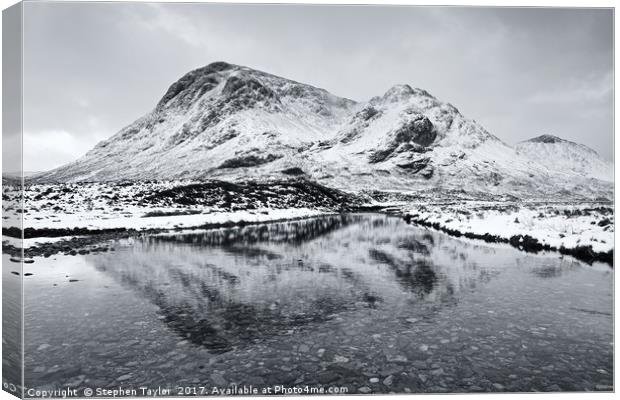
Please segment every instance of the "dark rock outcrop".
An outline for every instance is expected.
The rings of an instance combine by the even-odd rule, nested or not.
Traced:
[[[218,167],[219,169],[234,168],[241,168],[257,166],[271,162],[282,157],[280,155],[272,154],[268,154],[262,157],[254,154],[250,154],[242,156],[229,159],[225,161]]]
[[[427,157],[422,158],[413,159],[397,164],[398,167],[411,172],[416,173],[422,170],[431,164],[431,159]]]
[[[222,93],[228,101],[235,109],[250,108],[261,102],[270,105],[280,103],[278,96],[273,90],[264,85],[256,78],[249,76],[238,75],[229,77],[222,91]]]
[[[296,167],[292,167],[283,170],[280,172],[286,175],[290,175],[295,176],[299,175],[303,175],[306,173],[300,168]]]
[[[344,131],[341,135],[340,142],[343,143],[348,143],[352,141],[358,137],[363,130],[369,126],[372,121],[381,116],[382,112],[376,108],[369,104],[355,114],[353,116],[349,124],[351,126],[348,131]]]
[[[567,141],[556,136],[545,134],[528,140],[528,142],[541,143],[556,143],[565,142]]]
[[[180,94],[183,94],[183,97],[192,97],[199,91],[205,92],[212,89],[217,85],[218,81],[212,74],[229,69],[235,66],[224,62],[215,62],[203,67],[191,71],[172,84],[157,105],[156,108],[158,110],[166,106],[169,102]]]
[[[375,151],[369,155],[369,163],[375,163],[382,162],[402,152],[412,151],[418,153],[428,151],[427,147],[432,144],[437,135],[432,123],[426,116],[408,111],[404,122],[397,128],[388,134],[388,142],[386,146]]]
[[[429,146],[435,139],[437,135],[435,131],[432,123],[426,116],[419,114],[414,114],[413,118],[398,128],[394,133],[394,140],[398,142],[398,143],[411,142],[424,146]]]

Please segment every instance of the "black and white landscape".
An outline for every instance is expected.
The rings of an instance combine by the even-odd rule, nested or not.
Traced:
[[[73,228],[90,231],[196,228],[206,225],[261,222],[353,210],[386,208],[419,221],[463,234],[492,235],[495,241],[527,236],[539,246],[582,253],[587,261],[600,260],[611,262],[613,246],[613,166],[588,147],[546,134],[509,146],[463,115],[452,105],[437,99],[424,90],[401,83],[363,104],[335,96],[321,89],[248,68],[217,61],[188,73],[170,86],[153,111],[101,143],[77,161],[51,171],[27,177],[25,227],[27,240],[43,236],[63,237]]]
[[[367,101],[355,101],[296,80],[219,60],[188,72],[171,85],[150,111],[69,164],[25,177],[3,175],[3,279],[24,280],[25,387],[39,390],[100,388],[104,390],[151,388],[169,388],[162,395],[248,394],[241,390],[299,390],[303,393],[413,393],[613,390],[613,310],[614,197],[613,163],[585,144],[562,139],[562,132],[538,134],[517,143],[506,143],[450,103],[408,83],[396,82]],[[23,227],[7,224],[11,216],[23,216]]]

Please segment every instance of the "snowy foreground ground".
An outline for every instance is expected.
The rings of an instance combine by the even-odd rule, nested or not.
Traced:
[[[15,187],[3,186],[3,243],[5,248],[19,248],[21,232],[9,222],[16,215],[23,215],[24,237],[24,248],[32,250],[47,245],[49,249],[31,255],[70,251],[67,245],[79,247],[88,236],[87,243],[92,245],[96,236],[110,238],[115,236],[157,231],[213,228],[217,227],[310,217],[339,212],[354,212],[370,208],[388,211],[404,217],[409,222],[444,231],[449,234],[483,240],[508,242],[525,250],[549,250],[586,249],[590,254],[613,256],[614,240],[614,213],[611,205],[595,203],[499,202],[470,201],[446,202],[387,200],[383,195],[380,202],[369,196],[352,195],[302,180],[237,183],[184,181],[166,182],[58,184],[27,186],[24,192],[24,210],[19,204],[19,192]]]

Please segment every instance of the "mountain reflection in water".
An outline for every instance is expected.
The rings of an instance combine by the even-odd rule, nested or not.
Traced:
[[[24,280],[24,354],[26,386],[35,388],[157,386],[189,384],[208,387],[231,383],[264,386],[283,385],[345,385],[352,393],[369,384],[375,392],[497,391],[590,390],[613,385],[613,270],[604,265],[589,265],[555,254],[530,255],[505,245],[495,245],[447,235],[407,224],[392,216],[360,214],[327,216],[289,222],[204,231],[178,232],[117,242],[112,253],[42,258],[24,268],[34,274]],[[3,279],[16,278],[6,268]],[[377,383],[369,382],[370,377],[381,377]]]
[[[139,292],[159,308],[162,321],[180,336],[215,353],[230,351],[233,347],[283,333],[294,327],[327,320],[342,312],[363,308],[388,307],[404,307],[415,302],[419,309],[448,306],[457,302],[455,292],[489,279],[485,269],[477,270],[475,263],[469,262],[464,252],[459,252],[459,264],[448,267],[437,263],[436,242],[441,240],[430,233],[412,229],[396,218],[373,215],[340,215],[289,222],[213,230],[199,233],[152,236],[135,243],[124,251],[97,256],[92,259],[96,268],[112,276],[123,285]]]

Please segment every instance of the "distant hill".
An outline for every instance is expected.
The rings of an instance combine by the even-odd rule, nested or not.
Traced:
[[[556,136],[548,135],[543,135],[518,143],[516,147],[519,154],[545,166],[549,169],[561,173],[574,173],[584,176],[611,182],[613,182],[613,164],[603,158],[595,151],[587,146],[562,139]]]

